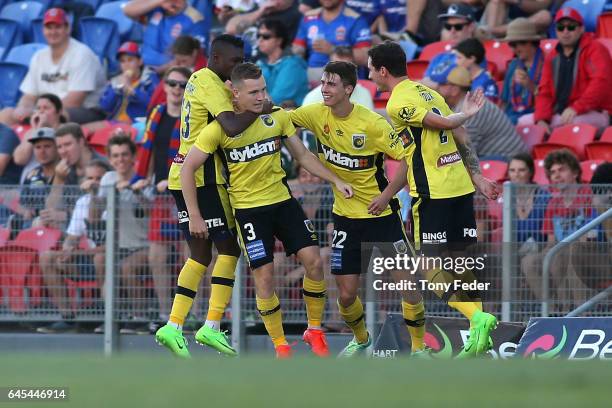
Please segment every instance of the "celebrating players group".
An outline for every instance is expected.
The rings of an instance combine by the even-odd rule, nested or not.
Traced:
[[[379,114],[349,100],[357,81],[356,65],[345,62],[331,62],[326,65],[321,79],[323,102],[307,105],[290,112],[272,106],[266,98],[266,83],[258,65],[243,62],[243,41],[230,35],[222,35],[213,40],[208,67],[194,73],[186,85],[181,117],[181,144],[167,177],[178,208],[178,220],[191,252],[180,273],[169,322],[157,331],[156,340],[181,358],[190,356],[181,328],[193,302],[200,281],[210,263],[213,243],[219,253],[211,277],[211,293],[206,321],[195,335],[195,341],[229,355],[236,355],[219,323],[230,300],[237,261],[242,249],[254,277],[258,309],[279,358],[291,357],[291,348],[283,333],[281,306],[275,291],[273,258],[275,238],[281,241],[288,256],[294,254],[304,267],[303,294],[309,325],[302,338],[316,356],[325,357],[330,354],[321,324],[326,302],[326,286],[316,230],[286,184],[286,175],[281,166],[280,151],[283,143],[302,168],[331,183],[334,195],[331,270],[337,283],[339,313],[355,335],[339,356],[348,357],[365,354],[373,341],[365,326],[364,309],[358,294],[363,259],[368,260],[372,252],[361,248],[363,243],[389,243],[379,248],[385,257],[399,254],[436,256],[461,253],[476,240],[476,234],[464,234],[476,229],[473,205],[475,187],[490,200],[498,197],[498,186],[483,177],[462,124],[483,106],[483,96],[479,92],[468,97],[462,112],[453,113],[438,93],[406,78],[405,55],[400,45],[388,41],[369,50],[369,74],[380,90],[392,92],[386,108],[392,125]],[[459,291],[437,294],[470,320],[470,337],[457,358],[470,358],[484,353],[492,347],[490,333],[497,325],[496,317],[483,311],[479,293]],[[404,320],[412,341],[412,357],[429,359],[430,353],[424,343],[425,311],[420,291],[403,291],[401,301]],[[411,186],[413,239],[408,240],[399,211],[399,201],[394,195],[407,185]],[[474,274],[441,269],[421,271],[430,282],[475,281]],[[297,134],[295,126],[310,129],[317,137],[318,157],[305,148]],[[385,154],[401,163],[396,177],[389,183],[383,169]],[[392,271],[393,279],[405,279],[401,271]],[[434,242],[426,238],[438,234],[446,238]]]

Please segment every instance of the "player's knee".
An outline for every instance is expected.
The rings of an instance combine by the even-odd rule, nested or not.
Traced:
[[[323,277],[323,265],[322,260],[318,252],[315,256],[311,256],[304,260],[304,267],[306,271],[306,275],[310,278],[316,277],[315,281],[316,280],[321,280]]]
[[[352,305],[356,300],[356,294],[345,290],[339,290],[338,297],[338,301],[342,307],[348,307]]]

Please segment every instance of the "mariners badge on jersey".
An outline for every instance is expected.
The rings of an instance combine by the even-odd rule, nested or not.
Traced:
[[[352,137],[352,144],[355,149],[363,149],[365,145],[366,135],[364,134],[353,134]]]
[[[265,126],[270,128],[274,126],[275,124],[274,119],[268,114],[264,114],[266,115],[261,115],[260,118]]]
[[[314,233],[315,231],[314,225],[313,224],[311,220],[307,219],[303,221],[307,229],[310,233]]]
[[[401,108],[398,114],[398,115],[403,121],[407,122],[411,121],[410,120],[414,115],[416,111],[415,107],[408,108],[410,107],[404,107],[402,108]]]

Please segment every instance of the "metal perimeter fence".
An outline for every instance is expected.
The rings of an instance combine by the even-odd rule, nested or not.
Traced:
[[[176,225],[176,208],[170,195],[148,190],[136,191],[126,188],[120,191],[113,187],[86,192],[75,186],[60,187],[61,191],[53,191],[48,187],[2,187],[0,191],[0,321],[37,322],[44,326],[61,321],[68,327],[75,322],[95,322],[97,332],[118,323],[124,332],[146,332],[151,323],[167,321],[178,274],[189,252]],[[551,316],[566,314],[612,284],[612,219],[610,215],[612,185],[580,185],[555,187],[504,183],[504,196],[497,201],[488,201],[479,195],[474,198],[479,240],[470,254],[484,257],[484,266],[477,278],[490,284],[483,298],[486,307],[504,320],[519,321],[542,315],[544,300]],[[328,299],[324,322],[330,330],[340,330],[344,327],[336,307],[337,289],[329,269],[333,230],[331,215],[333,196],[327,184],[293,184],[292,191],[313,223],[321,241],[320,249],[328,287]],[[281,243],[276,243],[275,266],[277,292],[281,301],[284,323],[305,324],[306,316],[301,294],[303,269],[294,256],[285,256]],[[232,304],[224,317],[236,331],[260,323],[256,308],[254,283],[246,263],[240,259]],[[373,290],[374,274],[369,270],[363,276],[368,325],[380,324],[387,313],[401,311],[398,293]],[[567,245],[553,257],[550,272],[543,274],[542,263],[551,247],[606,211],[609,216],[579,239]],[[203,320],[210,291],[209,271],[203,280],[191,313],[194,324]],[[425,292],[426,312],[431,315],[459,316],[431,292]],[[595,316],[612,315],[612,302],[608,297],[586,313]],[[410,199],[405,191],[399,194],[406,228],[410,232]],[[56,196],[50,206],[49,194]],[[543,275],[549,275],[548,281],[544,282]]]

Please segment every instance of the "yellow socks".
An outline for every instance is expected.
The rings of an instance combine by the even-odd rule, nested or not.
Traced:
[[[345,308],[338,302],[339,311],[343,319],[353,332],[358,343],[365,343],[368,339],[368,333],[365,324],[365,316],[363,306],[358,296],[353,304]]]
[[[411,338],[412,348],[412,352],[424,349],[425,321],[425,313],[424,306],[422,301],[417,304],[412,304],[402,301],[402,308],[404,320]]]
[[[314,281],[305,276],[303,277],[303,298],[305,303],[309,328],[320,328],[326,300],[326,283],[324,280],[320,281]]]
[[[188,258],[179,274],[177,288],[170,315],[169,321],[177,325],[182,326],[191,307],[201,279],[206,271],[207,267],[190,258]]]
[[[238,259],[237,257],[226,255],[218,255],[217,259],[212,272],[211,281],[211,292],[209,302],[209,307],[206,319],[208,321],[220,321],[224,314],[225,310],[231,299],[233,286],[234,286],[235,270]]]
[[[267,331],[275,347],[288,344],[285,337],[282,324],[282,314],[278,297],[274,294],[270,299],[263,299],[259,297],[256,297],[256,301],[258,309]]]

